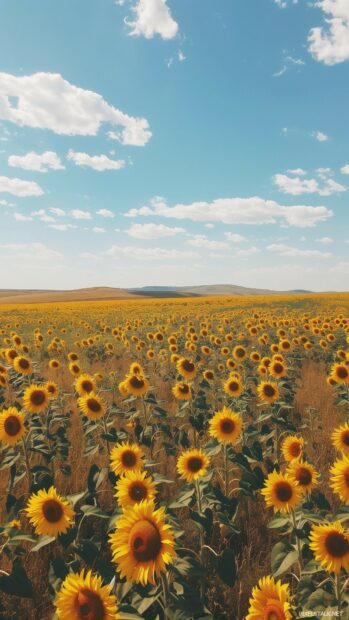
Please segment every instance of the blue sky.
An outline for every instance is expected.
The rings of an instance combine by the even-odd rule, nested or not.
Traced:
[[[73,288],[96,286],[188,285],[210,283],[225,283],[281,289],[348,290],[349,268],[348,196],[349,180],[349,147],[348,107],[349,85],[349,0],[235,0],[79,0],[58,2],[1,0],[0,31],[0,288]]]

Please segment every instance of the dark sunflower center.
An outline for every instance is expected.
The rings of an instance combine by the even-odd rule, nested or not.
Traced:
[[[90,380],[84,380],[81,385],[82,389],[86,392],[88,393],[92,391],[93,391],[93,386]]]
[[[213,373],[211,372],[206,372],[206,375],[205,375],[207,379],[212,379],[213,377]]]
[[[306,468],[300,468],[297,473],[297,479],[300,484],[304,486],[310,484],[312,481],[312,475],[310,470]]]
[[[11,350],[8,354],[8,357],[13,360],[14,359],[18,356],[18,354],[15,350]]]
[[[130,546],[133,552],[135,559],[139,562],[145,562],[156,559],[160,552],[162,544],[160,534],[156,526],[148,520],[144,519],[137,522],[130,531]]]
[[[282,364],[278,363],[275,363],[274,366],[274,372],[278,374],[282,373],[283,372],[283,368]]]
[[[42,390],[34,390],[31,394],[30,398],[32,403],[33,404],[37,406],[44,404],[45,400],[45,392]]]
[[[349,553],[349,543],[346,537],[342,533],[338,532],[332,532],[326,537],[325,541],[325,545],[326,549],[330,555],[336,558],[340,558]]]
[[[74,364],[72,367],[72,369],[74,373],[78,373],[79,372],[79,368],[78,366]]]
[[[189,388],[188,385],[184,384],[183,384],[179,386],[179,391],[183,394],[187,394],[189,392]]]
[[[268,602],[264,612],[263,619],[264,620],[285,620],[285,616],[284,612],[280,606],[280,603],[277,601],[274,602]]]
[[[134,483],[131,487],[129,493],[131,499],[137,502],[141,501],[147,497],[147,490],[145,485],[139,482],[140,483]]]
[[[190,472],[197,473],[203,466],[203,462],[201,458],[197,456],[195,456],[189,458],[187,465],[188,468]]]
[[[94,592],[90,590],[84,589],[79,592],[77,598],[77,608],[78,616],[79,620],[104,620],[105,616],[105,612],[103,604],[99,596]]]
[[[10,415],[5,421],[4,426],[5,432],[10,436],[16,436],[19,432],[21,428],[21,426],[20,422],[16,416],[12,415]]]
[[[93,398],[89,398],[87,401],[87,405],[90,411],[91,411],[94,413],[98,413],[100,412],[102,408],[101,405],[98,400],[97,400]]]
[[[347,487],[349,488],[349,466],[345,471],[344,473],[344,477],[345,481]]]
[[[289,343],[285,341],[282,345],[283,349],[289,349],[290,347],[290,343]]]
[[[231,381],[229,384],[229,390],[233,392],[238,391],[239,387],[239,385],[237,381]]]
[[[76,361],[78,358],[79,357],[75,354],[71,354],[70,357],[71,361]]]
[[[275,489],[276,495],[278,500],[282,502],[287,502],[291,499],[293,492],[292,493],[292,488],[290,484],[286,482],[279,482],[276,487],[276,491]]]
[[[234,421],[228,418],[222,420],[220,425],[221,429],[222,432],[228,434],[232,433],[235,429],[235,425]]]
[[[243,348],[238,348],[236,351],[236,356],[240,358],[244,356],[245,352]]]
[[[22,357],[19,361],[19,367],[24,370],[27,370],[30,366],[29,361],[27,359],[23,358]]]
[[[274,387],[270,384],[266,384],[264,387],[264,394],[268,397],[274,397],[276,392],[275,391]]]
[[[137,389],[141,389],[144,385],[144,380],[136,376],[132,376],[130,380],[130,384],[133,388]]]
[[[121,458],[123,465],[127,467],[131,467],[135,466],[136,462],[136,456],[134,452],[130,450],[128,450],[123,453]]]
[[[297,457],[300,455],[301,451],[301,445],[297,442],[295,442],[291,444],[289,448],[290,453],[293,457]]]
[[[60,503],[53,499],[45,501],[43,505],[43,513],[46,520],[51,523],[56,523],[60,520],[63,515],[63,509]]]
[[[341,379],[346,379],[348,376],[348,370],[347,368],[343,366],[339,366],[337,369],[337,376]]]
[[[195,367],[193,363],[188,360],[184,360],[182,363],[182,368],[187,372],[193,372],[195,369]]]
[[[345,431],[342,435],[342,441],[344,445],[349,446],[349,431]]]

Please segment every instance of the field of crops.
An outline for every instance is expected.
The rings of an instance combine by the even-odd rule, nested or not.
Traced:
[[[142,618],[146,620],[288,620],[301,617],[316,618],[319,610],[349,618],[349,294],[297,297],[213,298],[0,306],[0,618],[22,620],[102,620]]]

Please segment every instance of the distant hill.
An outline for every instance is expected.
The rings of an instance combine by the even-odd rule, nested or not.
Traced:
[[[218,284],[216,285],[208,285],[177,287],[155,286],[148,286],[140,288],[126,289],[107,287],[95,287],[64,291],[60,290],[40,290],[0,289],[0,304],[49,303],[84,301],[112,300],[152,298],[176,298],[208,296],[253,296],[287,294],[307,294],[311,291],[298,290],[290,291],[277,291],[266,289],[261,289],[251,288],[227,284]]]

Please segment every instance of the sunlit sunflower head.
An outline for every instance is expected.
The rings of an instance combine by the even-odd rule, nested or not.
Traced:
[[[77,376],[81,373],[81,369],[78,363],[76,362],[71,362],[69,365],[69,371],[73,376]]]
[[[81,396],[91,393],[96,391],[96,382],[94,378],[88,374],[82,374],[75,380],[74,384],[76,392]]]
[[[234,347],[233,352],[233,357],[237,360],[241,361],[245,359],[246,355],[247,355],[246,350],[243,346],[239,345],[238,345]]]
[[[340,573],[342,567],[349,573],[349,530],[344,528],[341,522],[335,522],[317,525],[313,525],[311,532],[309,537],[311,541],[309,545],[315,556],[316,561],[320,563],[324,569],[330,572]]]
[[[79,360],[79,356],[78,354],[74,352],[69,352],[71,353],[68,353],[67,357],[70,362],[75,362]]]
[[[299,459],[302,455],[303,450],[304,446],[304,438],[293,435],[290,435],[284,439],[281,450],[285,460],[287,461],[291,461],[295,459]]]
[[[345,423],[339,427],[334,430],[332,434],[332,442],[335,448],[340,451],[345,455],[349,455],[349,424]]]
[[[344,384],[348,384],[349,382],[349,366],[344,363],[337,363],[332,366],[331,371],[331,376],[336,382],[337,383]]]
[[[272,361],[269,367],[269,371],[272,376],[276,378],[281,378],[287,375],[287,369],[284,363],[280,361],[276,360]]]
[[[107,408],[105,403],[95,392],[91,392],[82,396],[78,399],[78,404],[79,408],[85,416],[92,420],[97,420],[103,417],[105,413]]]
[[[89,571],[86,574],[84,570],[79,574],[75,573],[71,573],[66,576],[56,597],[55,604],[57,617],[61,620],[117,620],[121,617],[118,613],[116,598],[111,592],[112,588],[111,585],[103,586],[101,577]]]
[[[38,385],[32,384],[25,389],[23,397],[23,403],[26,410],[31,413],[39,413],[43,411],[48,407],[49,403],[49,395],[47,389],[45,385]]]
[[[49,361],[49,368],[55,370],[59,369],[60,368],[60,364],[59,360],[53,359]]]
[[[223,407],[221,411],[216,412],[209,422],[209,434],[220,442],[228,444],[235,444],[239,439],[242,429],[242,419],[240,415],[234,412],[227,407]]]
[[[210,382],[214,380],[214,374],[213,370],[208,369],[203,372],[203,377],[206,381]]]
[[[25,422],[25,418],[14,406],[0,412],[0,441],[6,445],[10,446],[14,445],[23,438],[26,432]]]
[[[296,481],[287,474],[283,474],[273,471],[269,475],[261,492],[265,499],[266,505],[274,508],[274,512],[278,510],[288,512],[299,504],[302,494],[302,490]]]
[[[198,449],[190,449],[183,452],[179,457],[177,463],[177,470],[181,477],[190,483],[205,475],[210,462],[209,458],[202,450]]]
[[[57,536],[66,532],[71,525],[75,514],[69,502],[58,494],[53,485],[48,491],[41,489],[36,493],[31,495],[28,501],[25,511],[31,523],[35,527],[35,532],[39,535]]]
[[[295,459],[292,460],[287,469],[287,474],[297,482],[302,490],[307,492],[310,491],[318,485],[318,480],[319,474],[311,464],[306,462],[300,461]]]
[[[138,471],[142,469],[144,464],[143,462],[144,454],[140,447],[134,443],[133,444],[125,442],[116,445],[112,450],[110,456],[111,462],[110,466],[114,473],[118,475],[124,474],[130,471]]]
[[[260,353],[257,351],[252,351],[250,354],[250,360],[254,363],[259,363],[259,362],[261,358]]]
[[[182,382],[177,382],[172,388],[172,392],[175,397],[179,400],[191,400],[192,396],[192,392],[191,387],[188,383]]]
[[[280,397],[278,385],[274,382],[270,381],[261,381],[257,388],[257,393],[259,398],[262,402],[271,404],[277,401]]]
[[[292,607],[290,601],[289,585],[280,583],[282,581],[277,581],[272,577],[268,576],[260,579],[257,586],[254,587],[249,601],[250,607],[245,620],[292,620]]]
[[[136,504],[144,500],[153,501],[156,493],[154,482],[152,480],[148,475],[146,471],[134,470],[130,470],[121,477],[116,484],[116,492],[115,496],[119,505],[123,508]]]
[[[189,380],[194,378],[196,374],[196,368],[194,363],[190,360],[187,358],[183,357],[178,360],[178,361],[176,365],[177,371],[184,377]]]
[[[123,514],[116,522],[116,530],[110,536],[109,540],[112,552],[112,559],[117,565],[117,569],[122,579],[124,576],[128,582],[145,584],[149,583],[154,584],[156,578],[166,569],[166,565],[170,563],[175,555],[174,546],[174,537],[170,527],[165,521],[165,511],[163,507],[155,510],[153,502],[147,500],[126,508]]]
[[[349,457],[343,455],[342,459],[337,459],[332,467],[330,471],[331,472],[330,485],[334,491],[346,505],[349,505]]]
[[[55,382],[50,380],[46,383],[46,387],[50,399],[56,399],[59,393],[59,389],[56,383]]]
[[[223,388],[226,394],[229,396],[237,398],[240,397],[244,390],[243,384],[240,378],[238,377],[230,376],[223,384]]]
[[[144,376],[138,375],[128,375],[124,382],[123,381],[127,393],[131,394],[135,396],[144,396],[147,392],[149,388],[149,382]]]
[[[133,362],[130,366],[129,374],[134,375],[144,375],[144,372],[142,366],[137,362]]]
[[[13,367],[16,372],[23,375],[30,375],[33,371],[32,365],[30,360],[27,357],[19,355],[14,359],[13,363]]]

